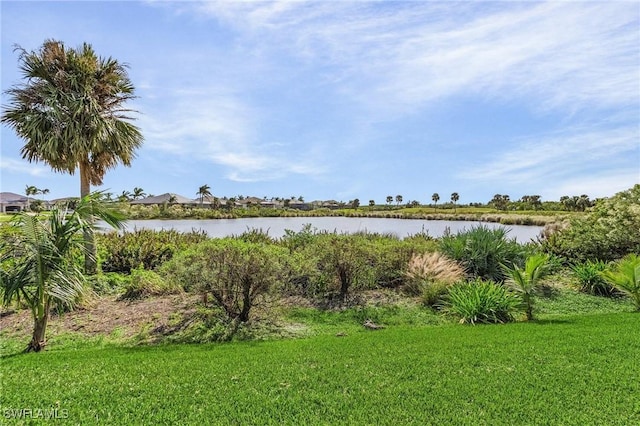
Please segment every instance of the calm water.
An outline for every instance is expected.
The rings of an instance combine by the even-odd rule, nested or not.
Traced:
[[[301,230],[306,223],[319,231],[325,231],[343,233],[352,233],[362,231],[377,233],[393,234],[402,238],[426,231],[430,236],[441,237],[447,228],[453,233],[469,229],[473,226],[479,226],[481,222],[407,219],[375,218],[319,217],[306,217],[284,218],[268,218],[219,219],[209,220],[132,220],[127,222],[127,230],[142,229],[172,229],[182,232],[188,232],[194,230],[203,230],[212,238],[238,235],[250,229],[261,229],[274,238],[281,238],[287,229],[297,232]],[[485,226],[494,228],[502,226],[510,230],[509,237],[514,238],[518,241],[524,243],[536,238],[543,228],[538,226],[504,225],[482,222]]]

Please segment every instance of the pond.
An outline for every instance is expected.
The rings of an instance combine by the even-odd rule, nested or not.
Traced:
[[[482,224],[490,228],[504,227],[508,229],[510,238],[515,238],[518,242],[525,243],[536,239],[542,229],[540,226],[506,225],[484,222],[406,219],[377,218],[321,217],[260,217],[258,218],[195,220],[186,219],[180,220],[131,220],[127,222],[127,230],[143,229],[166,230],[172,229],[182,232],[196,231],[201,230],[207,233],[210,237],[215,238],[237,235],[252,229],[261,229],[273,238],[279,238],[285,235],[285,230],[290,230],[296,232],[302,230],[305,224],[310,224],[312,228],[318,231],[325,231],[343,233],[368,232],[372,233],[389,234],[402,238],[424,232],[433,237],[441,237],[448,229],[454,234]]]

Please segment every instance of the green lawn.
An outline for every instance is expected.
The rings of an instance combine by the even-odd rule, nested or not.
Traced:
[[[391,326],[379,331],[350,330],[344,338],[330,334],[302,339],[205,345],[172,345],[128,348],[102,344],[59,345],[39,354],[12,355],[1,358],[2,410],[0,423],[17,410],[58,408],[59,424],[373,424],[380,425],[431,424],[631,425],[640,423],[640,313],[615,313],[611,314],[566,316],[552,321],[486,326]]]

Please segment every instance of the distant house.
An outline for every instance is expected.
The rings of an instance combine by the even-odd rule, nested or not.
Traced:
[[[132,205],[155,205],[170,204],[191,205],[199,204],[199,200],[191,199],[178,194],[172,193],[166,193],[161,195],[148,197],[138,200],[134,200],[129,203]]]
[[[254,206],[261,206],[264,200],[260,198],[256,197],[247,197],[240,200],[238,200],[237,203],[246,208],[248,208]]]
[[[336,209],[340,208],[340,203],[334,200],[329,200],[323,201],[321,200],[317,200],[310,203],[311,204],[313,208],[321,208]]]
[[[5,213],[12,213],[21,212],[27,210],[30,203],[36,200],[35,199],[26,197],[26,196],[9,192],[0,192],[0,212]]]

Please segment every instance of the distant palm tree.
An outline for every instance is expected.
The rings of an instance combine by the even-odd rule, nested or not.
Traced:
[[[202,206],[204,201],[204,197],[206,196],[210,196],[213,194],[210,192],[210,188],[211,189],[209,185],[205,184],[205,185],[200,186],[198,192],[197,190],[197,195],[199,195],[200,201],[200,205]]]
[[[454,205],[454,214],[456,211],[456,204],[459,199],[459,195],[457,192],[453,192],[451,195],[451,200]]]
[[[375,206],[375,202],[372,198],[370,201],[369,199],[369,205],[370,207],[374,207]]]
[[[401,195],[396,195],[395,200],[398,206],[403,200],[403,196]]]
[[[9,238],[3,239],[0,244],[0,286],[5,307],[17,300],[30,308],[34,323],[33,336],[25,351],[40,351],[46,343],[45,334],[51,307],[55,304],[73,305],[84,290],[84,276],[74,260],[76,252],[86,250],[81,236],[87,227],[92,227],[94,222],[92,218],[100,219],[121,230],[123,218],[116,212],[108,209],[98,201],[102,195],[95,193],[80,200],[75,206],[72,212],[56,207],[47,216],[21,214],[12,221],[11,225],[16,232]]]
[[[135,187],[133,190],[132,194],[133,200],[136,200],[140,198],[144,198],[146,195],[143,189],[138,187]]]
[[[123,190],[121,194],[118,198],[118,201],[123,202],[125,202],[130,201],[131,197],[131,193],[129,191]]]
[[[393,197],[390,195],[386,197],[386,201],[388,205],[389,204],[390,205],[393,201]]]
[[[172,205],[176,203],[177,202],[177,198],[174,194],[170,194],[170,195],[167,202],[168,202],[169,205]]]
[[[27,201],[26,204],[27,210],[30,210],[30,204],[29,197],[38,193],[38,188],[32,185],[27,185],[25,188],[25,193],[27,197]]]
[[[435,205],[435,209],[437,209],[437,204],[440,199],[440,197],[438,193],[434,193],[432,196],[432,201],[433,201]]]
[[[11,127],[26,142],[21,151],[22,156],[30,162],[44,161],[55,171],[73,174],[78,170],[80,177],[80,198],[90,195],[91,185],[100,185],[107,171],[121,163],[128,166],[135,155],[136,149],[142,145],[143,137],[139,129],[131,123],[131,110],[124,105],[134,98],[134,87],[129,78],[126,67],[114,59],[99,57],[87,42],[77,49],[68,48],[60,41],[46,40],[39,50],[29,52],[19,47],[19,68],[25,82],[7,89],[9,104],[2,115],[1,121]],[[84,235],[88,255],[85,256],[85,271],[92,275],[96,270],[96,250],[92,230],[87,228]]]

